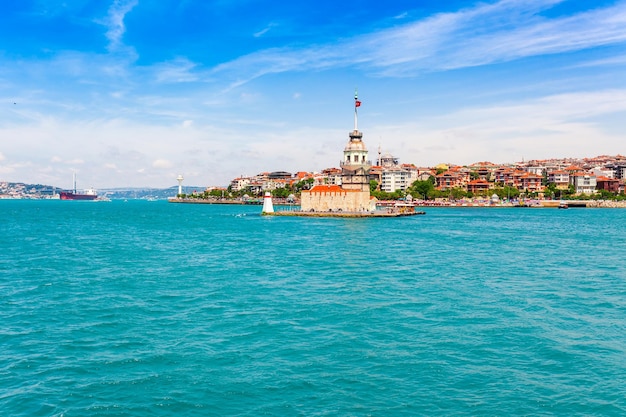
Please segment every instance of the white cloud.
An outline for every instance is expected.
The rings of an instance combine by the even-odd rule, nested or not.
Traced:
[[[338,165],[347,139],[346,130],[320,127],[315,125],[263,124],[249,120],[231,121],[219,128],[208,125],[199,125],[192,129],[184,129],[178,121],[167,125],[148,125],[143,122],[119,119],[108,121],[98,120],[87,123],[69,118],[65,120],[44,119],[24,128],[0,128],[0,137],[20,137],[20,144],[7,144],[3,152],[11,154],[11,164],[0,164],[3,179],[63,186],[70,182],[72,169],[80,168],[80,182],[98,188],[121,186],[173,186],[178,174],[183,171],[188,185],[226,185],[233,178],[241,174],[252,175],[266,171],[316,171]],[[620,127],[598,122],[600,118],[626,114],[626,89],[564,94],[464,109],[426,118],[402,114],[399,122],[364,129],[364,139],[373,160],[378,144],[405,162],[429,166],[442,162],[467,164],[488,159],[496,163],[535,158],[623,153],[623,138],[617,137]],[[42,157],[31,149],[40,149]],[[64,155],[63,159],[50,155]]]
[[[159,169],[168,169],[172,167],[173,166],[171,162],[169,160],[161,159],[156,159],[152,164],[153,167]]]
[[[367,137],[385,136],[384,147],[402,156],[403,161],[426,165],[434,165],[441,162],[467,164],[488,159],[494,163],[514,162],[523,159],[538,159],[556,157],[579,157],[623,153],[620,138],[607,130],[607,126],[598,122],[596,118],[613,114],[626,114],[626,90],[607,90],[595,92],[585,92],[555,95],[523,101],[515,104],[470,108],[431,118],[421,124],[411,123],[395,126],[380,126],[368,133]]]

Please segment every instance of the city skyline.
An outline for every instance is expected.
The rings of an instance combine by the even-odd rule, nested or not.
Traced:
[[[70,187],[75,170],[83,187],[170,187],[180,173],[188,184],[225,185],[234,177],[268,171],[316,171],[338,165],[353,124],[354,88],[359,90],[359,128],[373,160],[379,146],[404,162],[428,167],[443,163],[469,164],[480,161],[503,163],[522,160],[623,154],[623,122],[626,118],[626,1],[595,1],[592,6],[569,0],[528,0],[424,2],[394,1],[381,5],[374,1],[319,2],[307,4],[286,4],[275,1],[112,1],[104,3],[78,0],[52,3],[37,1],[0,5],[0,93],[3,110],[0,114],[0,181],[55,184]]]

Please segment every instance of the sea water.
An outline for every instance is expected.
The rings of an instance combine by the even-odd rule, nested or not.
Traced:
[[[551,415],[576,416],[626,416],[626,209],[428,208],[425,216],[385,219],[261,217],[260,206],[199,205],[141,201],[85,202],[61,201],[0,201],[0,416],[466,416]]]

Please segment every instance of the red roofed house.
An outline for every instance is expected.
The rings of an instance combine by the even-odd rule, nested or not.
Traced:
[[[605,176],[600,176],[596,178],[596,189],[601,190],[605,190],[614,193],[618,193],[620,189],[620,180],[615,178],[609,178]]]
[[[436,187],[440,190],[448,190],[454,188],[461,188],[465,189],[468,182],[469,176],[467,173],[464,173],[457,170],[451,169],[436,176]]]
[[[548,173],[548,182],[555,184],[556,188],[560,190],[564,190],[568,189],[569,185],[569,173],[564,170],[556,170]]]
[[[518,189],[522,190],[526,190],[530,192],[540,192],[544,190],[544,185],[543,187],[542,182],[543,176],[528,172],[527,172],[519,176],[519,184]]]
[[[479,194],[484,193],[488,191],[490,187],[490,183],[487,181],[483,179],[477,179],[470,181],[467,185],[467,190],[475,194]]]

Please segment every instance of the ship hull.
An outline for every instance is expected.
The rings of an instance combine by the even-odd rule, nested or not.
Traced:
[[[63,200],[81,200],[86,201],[98,199],[96,194],[77,194],[69,192],[61,192],[60,195],[60,199]]]

